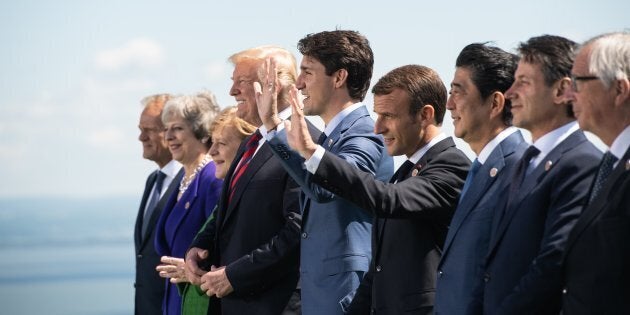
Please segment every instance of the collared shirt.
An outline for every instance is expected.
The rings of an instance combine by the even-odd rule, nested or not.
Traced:
[[[616,137],[612,144],[610,148],[610,152],[618,159],[614,166],[615,168],[619,162],[623,157],[625,153],[630,147],[630,124]]]
[[[487,160],[496,147],[506,138],[519,130],[515,127],[511,126],[502,131],[489,142],[487,143],[478,155],[477,159],[482,166]]]
[[[537,167],[552,150],[574,132],[578,130],[579,128],[577,121],[572,121],[546,134],[533,143],[536,148],[540,150],[540,153],[530,161],[529,169],[533,169]]]
[[[172,160],[162,168],[157,171],[160,171],[167,175],[164,179],[160,193],[160,198],[162,198],[173,180],[178,173],[182,167],[181,163],[175,160]],[[151,200],[155,190],[152,186],[151,192],[147,200]],[[148,201],[145,207],[145,212],[148,205]]]
[[[447,137],[444,133],[440,132],[438,135],[433,138],[424,146],[418,150],[410,157],[407,159],[415,165],[426,153],[429,149],[439,142],[447,138]]]

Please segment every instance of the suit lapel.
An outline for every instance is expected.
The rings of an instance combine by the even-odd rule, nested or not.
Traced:
[[[134,236],[135,247],[139,253],[140,252],[144,243],[144,238],[141,234],[142,227],[143,223],[144,209],[145,209],[148,198],[156,180],[157,176],[157,172],[152,172],[149,176],[145,185],[145,189],[141,201],[136,221]]]
[[[355,122],[361,118],[369,115],[369,114],[365,106],[362,106],[349,113],[330,134],[327,138],[325,142],[322,146],[326,149],[334,153],[335,151],[331,149],[338,141],[341,137]]]
[[[617,186],[616,182],[623,178],[630,176],[630,170],[626,169],[626,164],[630,159],[630,147],[624,155],[623,158],[619,160],[618,164],[606,180],[603,188],[600,192],[598,196],[596,196],[592,203],[586,206],[583,211],[580,218],[571,232],[568,242],[567,248],[567,252],[574,242],[581,234],[605,208],[610,197],[611,193],[620,193],[615,191]]]
[[[199,187],[200,183],[200,179],[203,175],[207,167],[204,167],[195,177],[192,182],[186,190],[181,197],[179,201],[176,201],[176,205],[177,209],[175,209],[171,212],[170,217],[173,217],[173,212],[178,212],[176,217],[174,233],[172,234],[174,238],[178,234],[178,230],[181,226],[190,212],[192,212],[189,210],[193,208],[198,196]],[[174,244],[176,243],[174,239],[169,240],[169,244]],[[175,196],[171,196],[176,200],[176,194]]]

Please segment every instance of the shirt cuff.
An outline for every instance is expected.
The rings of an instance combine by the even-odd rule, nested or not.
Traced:
[[[284,128],[284,124],[283,122],[276,126],[277,127],[273,130],[271,130],[266,133],[265,138],[268,142],[269,141],[274,138],[277,134],[277,133],[281,132]]]
[[[307,170],[309,172],[312,174],[315,174],[324,155],[325,151],[323,147],[318,145],[317,148],[311,157],[307,160],[304,163]]]

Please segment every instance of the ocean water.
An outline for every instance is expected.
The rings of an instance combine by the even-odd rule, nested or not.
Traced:
[[[136,197],[112,197],[110,198],[78,199],[46,198],[30,199],[0,199],[0,314],[114,315],[133,314],[134,285],[134,268],[133,227],[139,201]]]

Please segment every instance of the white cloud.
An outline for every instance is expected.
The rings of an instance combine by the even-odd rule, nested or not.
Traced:
[[[123,143],[127,141],[125,134],[122,129],[112,126],[108,126],[92,132],[87,135],[86,139],[89,145],[97,149],[119,149]]]
[[[205,67],[206,71],[206,73],[209,77],[209,81],[220,80],[225,80],[227,76],[226,75],[228,68],[227,63],[224,61],[213,61]]]
[[[95,58],[96,66],[100,69],[114,71],[130,66],[137,66],[145,68],[150,68],[161,65],[165,59],[165,54],[163,49],[159,43],[150,39],[138,38],[129,41],[120,47],[107,50],[98,53]]]

